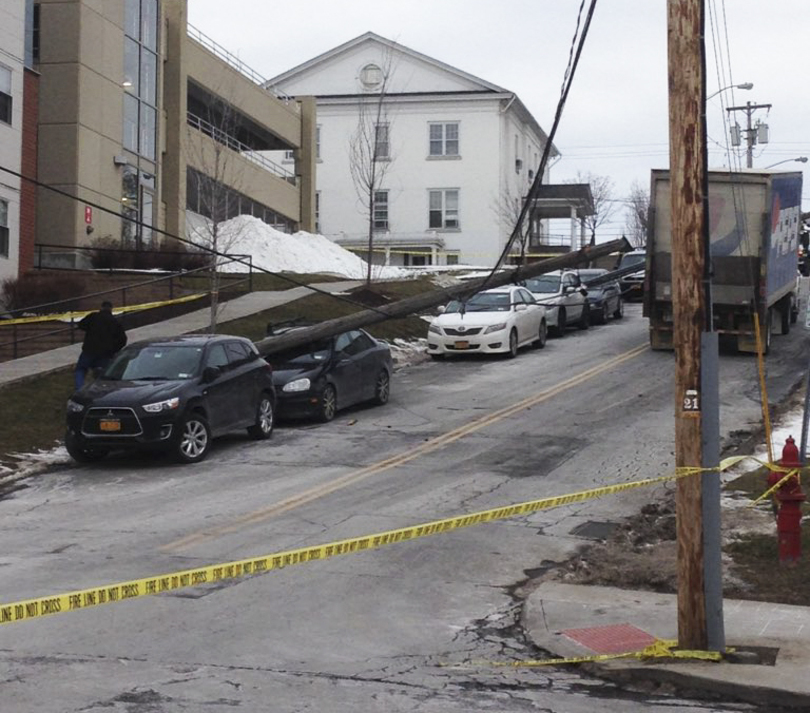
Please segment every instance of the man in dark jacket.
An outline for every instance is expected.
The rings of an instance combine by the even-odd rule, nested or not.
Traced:
[[[127,337],[123,327],[112,312],[112,304],[108,301],[104,301],[101,306],[101,310],[87,315],[78,323],[77,327],[85,332],[82,350],[75,368],[75,387],[77,391],[83,386],[88,369],[99,370],[104,368],[110,361],[113,355],[125,346],[127,342]]]

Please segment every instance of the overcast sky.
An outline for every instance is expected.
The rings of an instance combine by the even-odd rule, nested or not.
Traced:
[[[273,77],[369,30],[516,93],[547,132],[551,128],[581,0],[298,0],[282,3],[266,0],[189,0],[189,22],[265,77]],[[615,199],[625,199],[635,182],[648,190],[650,169],[668,166],[668,129],[666,0],[599,0],[555,142],[563,157],[551,169],[551,182],[565,182],[580,172],[612,177]],[[810,27],[810,0],[707,0],[707,95],[726,85],[753,82],[753,91],[729,90],[708,101],[709,166],[745,166],[745,152],[728,157],[724,107],[753,103],[773,105],[770,110],[758,110],[752,118],[769,124],[770,142],[754,148],[754,167],[764,167],[783,160],[810,155],[810,47],[805,36]],[[780,169],[805,169],[803,211],[810,211],[810,163],[787,162]],[[621,234],[625,218],[619,215],[599,233],[601,241]],[[745,114],[738,111],[734,119],[744,126]]]

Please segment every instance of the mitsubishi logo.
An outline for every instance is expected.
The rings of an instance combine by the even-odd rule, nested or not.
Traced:
[[[114,418],[114,414],[112,410],[108,410],[107,414],[106,414],[105,418]]]

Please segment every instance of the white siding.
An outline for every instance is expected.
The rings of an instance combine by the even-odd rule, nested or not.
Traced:
[[[22,130],[23,80],[23,66],[25,19],[25,0],[4,0],[0,6],[0,66],[11,71],[12,116],[10,125],[0,121],[0,164],[19,173],[21,165]],[[19,231],[20,183],[18,178],[6,172],[0,172],[0,198],[8,203],[9,250],[8,257],[0,255],[0,281],[17,275],[19,262]]]

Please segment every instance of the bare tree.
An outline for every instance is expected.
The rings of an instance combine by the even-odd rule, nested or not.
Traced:
[[[634,247],[640,248],[646,246],[649,230],[649,217],[650,199],[649,192],[644,189],[635,181],[631,188],[630,193],[626,201],[626,221],[625,226],[627,234],[627,238]]]
[[[602,225],[610,220],[617,207],[613,199],[613,182],[609,176],[603,176],[590,173],[577,172],[576,178],[565,182],[580,184],[588,184],[592,195],[594,211],[592,215],[584,217],[585,225],[590,233],[590,245],[595,245],[597,229]]]
[[[498,217],[501,223],[507,227],[510,234],[518,223],[524,198],[512,191],[511,187],[507,185],[502,191],[498,200],[493,201],[491,208]],[[531,224],[530,220],[524,220],[515,241],[520,250],[519,264],[526,264],[529,239],[531,232]]]
[[[365,85],[373,87],[368,94],[360,97],[358,109],[358,123],[349,145],[349,161],[350,171],[356,192],[367,218],[367,286],[371,284],[374,236],[375,230],[381,219],[377,214],[381,207],[384,179],[393,162],[390,138],[391,123],[386,100],[392,75],[393,55],[389,49],[384,55],[381,67],[367,67],[362,71],[372,73],[363,78]]]
[[[238,231],[230,231],[224,236],[220,224],[239,213],[238,190],[242,175],[241,167],[234,154],[242,149],[236,137],[239,129],[239,117],[232,105],[218,97],[213,97],[204,109],[197,107],[196,111],[205,115],[192,114],[189,119],[187,148],[190,163],[198,168],[187,167],[189,188],[193,190],[197,211],[206,219],[194,228],[196,242],[212,250],[210,261],[210,333],[216,332],[219,303],[219,268],[224,260],[215,253],[228,252],[239,237]],[[207,135],[212,141],[201,140],[200,133]]]

